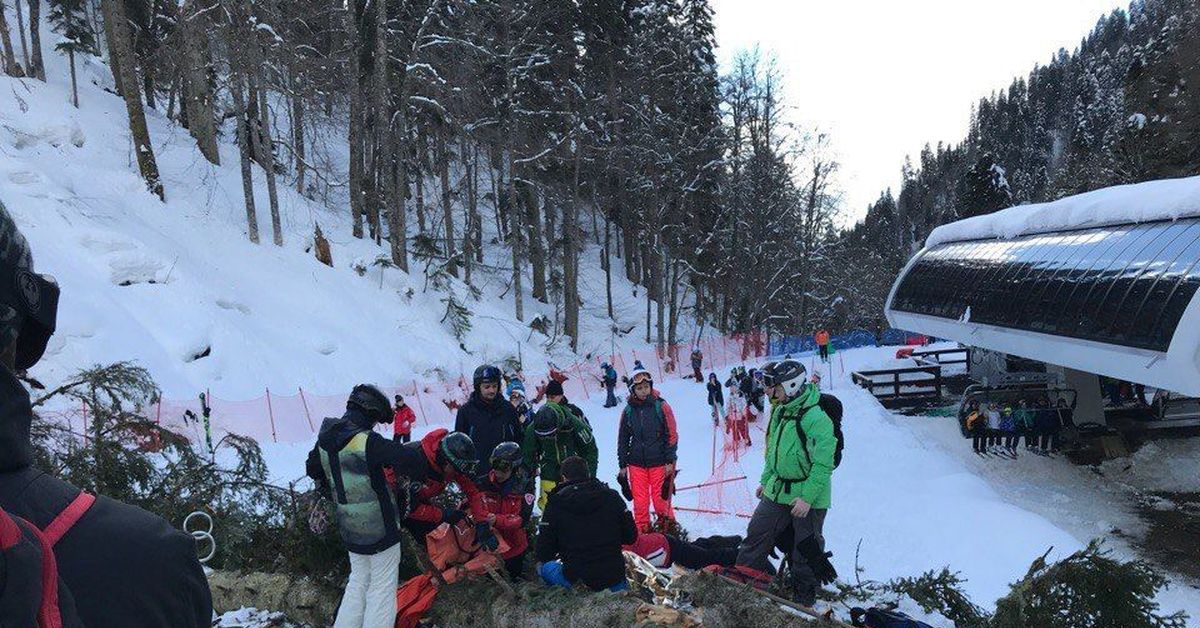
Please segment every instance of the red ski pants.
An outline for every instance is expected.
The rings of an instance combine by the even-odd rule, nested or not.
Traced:
[[[630,486],[633,493],[633,514],[635,523],[640,532],[649,532],[651,523],[650,510],[651,501],[655,511],[659,516],[674,519],[674,515],[669,496],[663,499],[663,484],[666,479],[665,467],[661,466],[646,468],[631,465],[627,467]]]

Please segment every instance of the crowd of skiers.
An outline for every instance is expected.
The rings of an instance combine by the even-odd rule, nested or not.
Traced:
[[[775,568],[768,559],[778,544],[788,558],[800,603],[812,604],[818,582],[827,581],[832,570],[823,551],[822,526],[830,498],[830,477],[840,445],[840,432],[823,408],[822,394],[799,362],[789,360],[760,370],[735,369],[726,385],[757,416],[772,406],[766,446],[767,461],[758,491],[759,504],[744,537],[713,537],[687,542],[672,533],[678,433],[673,409],[655,388],[650,372],[636,367],[625,380],[630,390],[619,420],[616,453],[620,494],[596,477],[600,450],[585,414],[565,397],[561,382],[552,378],[544,389],[545,403],[534,412],[525,400],[523,385],[511,378],[502,396],[505,377],[497,367],[485,364],[474,371],[472,396],[459,409],[453,431],[437,428],[417,441],[410,441],[412,414],[398,395],[394,406],[375,386],[361,385],[352,390],[344,416],[325,420],[306,468],[322,493],[336,504],[338,529],[350,556],[351,572],[335,626],[384,626],[393,621],[402,535],[406,530],[419,540],[442,524],[472,527],[478,546],[497,551],[510,578],[539,577],[545,584],[569,587],[579,584],[596,591],[627,588],[623,551],[632,551],[656,566],[714,567],[744,576],[769,578]],[[535,502],[542,513],[536,527],[536,567],[531,574],[526,564]],[[388,440],[373,428],[392,421],[395,439]],[[709,395],[723,395],[714,373],[709,376]],[[614,381],[617,374],[606,364],[601,378]],[[459,488],[453,497],[445,491],[451,482]],[[714,403],[714,417],[719,418],[723,403]]]
[[[1045,395],[1034,398],[1011,400],[972,400],[964,407],[963,424],[971,439],[974,453],[983,457],[996,457],[1017,458],[1020,442],[1023,438],[1026,451],[1042,455],[1053,455],[1060,450],[1062,443],[1061,435],[1064,428],[1073,428],[1073,411],[1064,398],[1053,405]]]

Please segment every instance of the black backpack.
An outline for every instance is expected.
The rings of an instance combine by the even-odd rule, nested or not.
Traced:
[[[842,429],[843,403],[833,394],[821,393],[818,405],[831,420],[836,441],[836,447],[834,455],[834,468],[837,468],[842,460],[844,445],[844,437]],[[800,417],[794,423],[802,444],[805,448],[805,454],[808,455],[807,448],[807,439],[802,429]]]

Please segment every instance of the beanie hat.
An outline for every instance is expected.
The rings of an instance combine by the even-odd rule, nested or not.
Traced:
[[[561,382],[552,379],[548,384],[545,391],[547,396],[559,396],[565,394]]]

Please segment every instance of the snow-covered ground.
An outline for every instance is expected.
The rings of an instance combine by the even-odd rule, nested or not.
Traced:
[[[1052,547],[1051,558],[1064,556],[1085,546],[1090,539],[1109,535],[1112,529],[1136,530],[1136,521],[1120,488],[1063,460],[1030,455],[1011,461],[977,459],[950,418],[910,417],[891,413],[849,382],[849,370],[879,366],[890,360],[895,348],[847,350],[834,357],[835,367],[826,369],[826,388],[839,396],[845,406],[846,456],[834,476],[833,504],[824,533],[836,567],[844,579],[854,574],[856,550],[864,577],[880,581],[948,566],[965,576],[967,594],[986,608],[1008,592],[1008,585],[1024,575],[1032,561]],[[722,478],[746,475],[748,479],[724,486],[721,505],[711,491],[686,490],[677,495],[675,505],[711,509],[719,506],[733,514],[717,515],[679,512],[680,521],[693,535],[743,533],[747,520],[735,514],[752,512],[751,495],[762,469],[761,422],[752,431],[754,446],[724,468]],[[713,465],[713,430],[702,385],[675,377],[657,385],[674,409],[679,422],[680,487],[707,481]],[[573,400],[586,411],[601,446],[600,477],[615,486],[616,462],[614,452],[619,408],[604,409],[599,398]],[[266,451],[273,473],[278,482],[302,476],[304,445],[275,445]],[[1159,596],[1165,610],[1183,610],[1200,617],[1200,588],[1174,577],[1172,587]],[[1133,550],[1118,538],[1111,545],[1120,556],[1133,558]],[[723,435],[717,438],[717,462],[721,462]]]

